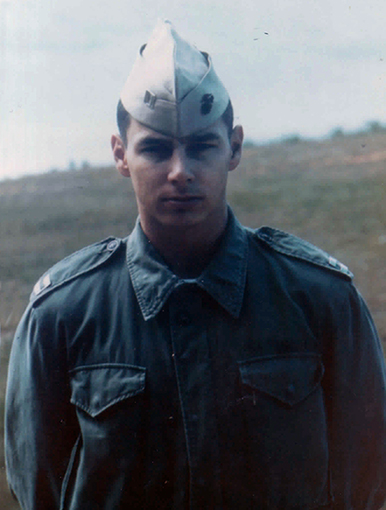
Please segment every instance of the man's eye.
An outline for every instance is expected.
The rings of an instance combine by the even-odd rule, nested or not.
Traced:
[[[172,154],[172,150],[170,147],[159,145],[155,145],[153,146],[149,146],[145,147],[142,149],[142,153],[147,156],[152,158],[161,160],[170,158]]]
[[[193,155],[196,154],[201,154],[211,149],[217,147],[213,144],[209,143],[196,143],[189,145],[187,148],[187,152]]]

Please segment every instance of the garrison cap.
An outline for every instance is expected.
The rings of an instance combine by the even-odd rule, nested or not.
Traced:
[[[229,102],[229,95],[213,69],[211,58],[207,53],[202,52],[180,37],[168,20],[159,20],[147,44],[142,46],[132,70],[121,93],[121,102],[130,115],[139,122],[152,129],[165,135],[180,138],[191,134],[209,126],[222,116]]]

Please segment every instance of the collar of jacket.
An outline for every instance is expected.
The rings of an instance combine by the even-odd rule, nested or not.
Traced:
[[[176,287],[189,283],[194,283],[206,291],[224,308],[233,316],[237,318],[240,313],[244,292],[246,276],[248,243],[247,234],[230,209],[229,210],[228,222],[221,244],[208,266],[198,278],[186,280],[179,278],[168,268],[160,255],[150,242],[142,230],[139,219],[127,242],[127,262],[133,285],[141,311],[145,320],[153,319],[162,308],[170,295]]]

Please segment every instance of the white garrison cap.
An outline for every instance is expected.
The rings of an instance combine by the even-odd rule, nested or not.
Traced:
[[[163,21],[159,20],[151,37],[147,44],[141,47],[136,61],[121,94],[122,104],[134,119],[152,129],[168,136],[177,137],[183,137],[205,128],[220,118],[228,105],[229,99],[228,93],[214,71],[209,55],[200,51],[179,36],[169,21]]]

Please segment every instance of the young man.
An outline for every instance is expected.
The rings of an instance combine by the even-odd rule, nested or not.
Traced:
[[[228,94],[215,74],[210,59],[180,38],[168,21],[159,23],[147,46],[143,47],[122,93],[118,111],[120,134],[111,138],[117,169],[133,181],[139,212],[138,224],[127,239],[110,239],[84,249],[57,264],[38,281],[15,337],[10,364],[6,417],[6,451],[9,485],[25,510],[206,509],[300,509],[375,510],[381,507],[385,493],[385,371],[380,343],[366,305],[354,287],[349,270],[327,254],[300,239],[267,227],[254,231],[241,226],[225,202],[227,173],[236,168],[241,158],[242,127],[234,127]]]

